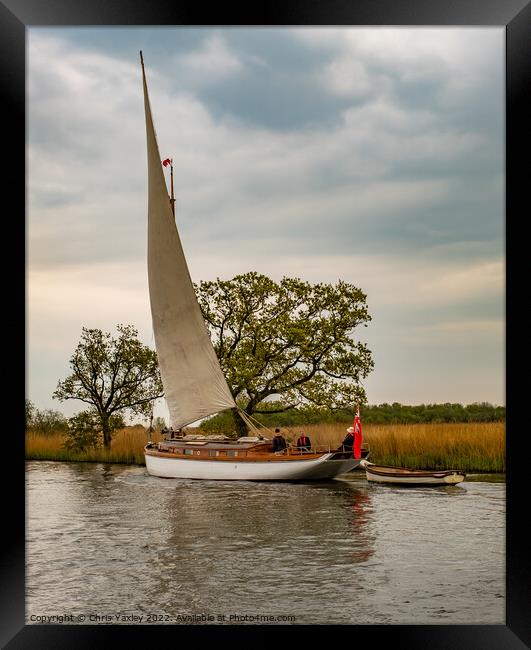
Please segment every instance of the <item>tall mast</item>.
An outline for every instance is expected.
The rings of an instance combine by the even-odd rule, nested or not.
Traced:
[[[175,219],[175,203],[174,192],[173,171],[173,160],[172,158],[170,162],[171,180],[171,192],[170,201],[172,212]]]
[[[172,213],[175,219],[175,201],[174,194],[173,171],[173,159],[170,160],[171,182],[171,189],[170,202]],[[143,76],[145,81],[145,73],[144,62],[143,58],[142,51],[140,51],[140,58]]]
[[[170,424],[175,429],[230,408],[235,408],[236,404],[223,373],[211,341],[192,282],[171,208],[170,199],[153,122],[145,74],[143,69],[144,108],[146,124],[148,198],[147,215],[147,262],[149,293],[156,351],[166,399],[170,414]]]

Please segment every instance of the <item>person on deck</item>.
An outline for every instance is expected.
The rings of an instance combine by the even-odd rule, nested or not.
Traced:
[[[301,433],[296,442],[296,448],[303,451],[310,451],[311,445],[310,439],[309,438],[306,434],[302,433]]]
[[[344,451],[351,451],[353,450],[354,440],[354,429],[353,427],[349,427],[346,431],[347,431],[347,435],[345,437],[342,442],[342,446]]]
[[[282,451],[286,449],[287,445],[285,438],[281,434],[279,428],[275,428],[275,435],[272,440],[272,448],[273,452]]]

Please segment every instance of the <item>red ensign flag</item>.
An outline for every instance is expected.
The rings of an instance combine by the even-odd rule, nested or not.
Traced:
[[[354,458],[359,459],[361,458],[362,431],[360,415],[359,406],[358,406],[356,414],[354,421],[354,441],[353,450]]]
[[[171,163],[171,161],[169,158],[164,160],[163,159],[162,163],[165,167]]]

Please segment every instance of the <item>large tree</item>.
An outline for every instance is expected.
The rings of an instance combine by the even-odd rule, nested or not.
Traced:
[[[195,286],[201,308],[217,354],[233,395],[247,414],[261,413],[267,398],[281,399],[283,411],[306,403],[332,409],[349,407],[366,401],[364,389],[359,382],[374,368],[371,353],[364,343],[354,340],[352,334],[355,327],[366,326],[371,319],[367,309],[365,293],[353,285],[339,280],[336,284],[311,284],[298,279],[284,278],[278,283],[263,275],[251,271],[228,280],[204,281]],[[247,430],[235,412],[235,423],[240,434]]]
[[[118,336],[114,337],[97,329],[83,328],[80,342],[70,360],[72,372],[67,378],[59,382],[53,396],[61,401],[75,399],[91,405],[99,419],[105,447],[109,447],[111,442],[112,426],[111,416],[115,413],[127,411],[139,415],[149,416],[153,401],[163,396],[163,389],[158,366],[156,352],[141,343],[138,338],[138,331],[132,326],[117,325]]]

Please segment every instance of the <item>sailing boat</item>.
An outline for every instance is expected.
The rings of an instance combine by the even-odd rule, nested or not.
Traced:
[[[148,177],[148,279],[155,345],[172,428],[181,431],[185,426],[219,412],[237,407],[221,368],[206,327],[190,276],[175,222],[173,192],[168,194],[152,117],[143,58],[140,52],[142,70],[147,143]],[[268,481],[329,479],[351,470],[361,462],[353,457],[352,452],[341,449],[313,448],[303,451],[289,448],[275,452],[270,440],[260,435],[240,437],[237,441],[223,436],[215,438],[197,435],[181,435],[176,439],[148,443],[144,449],[147,472],[157,477],[203,479]],[[249,416],[237,409],[243,419],[249,424]]]

